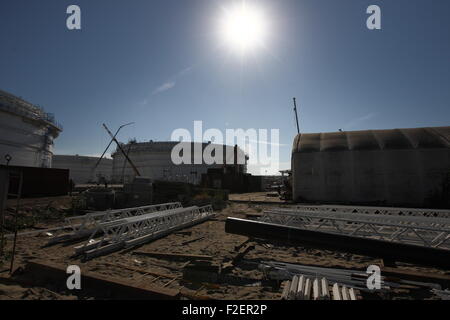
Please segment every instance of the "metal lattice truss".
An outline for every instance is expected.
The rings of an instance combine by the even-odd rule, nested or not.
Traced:
[[[85,258],[89,259],[99,255],[115,251],[123,248],[127,248],[142,244],[154,239],[164,236],[174,231],[194,225],[205,221],[211,218],[215,215],[211,206],[200,207],[195,206],[186,208],[176,208],[154,213],[146,214],[138,216],[129,217],[113,221],[99,223],[96,228],[92,233],[86,243],[75,248],[76,254],[83,254]]]
[[[166,203],[162,204],[138,207],[114,210],[99,212],[92,212],[85,215],[66,218],[67,229],[72,229],[73,232],[52,238],[47,244],[52,244],[63,241],[81,239],[85,238],[91,235],[100,224],[131,217],[140,216],[147,214],[180,208],[183,206],[178,202],[173,202],[171,203]]]
[[[299,205],[295,207],[295,211],[322,212],[331,212],[352,213],[367,214],[386,215],[409,216],[433,217],[444,218],[450,218],[450,210],[438,209],[405,208],[385,207],[357,206],[331,205]]]
[[[397,242],[441,249],[450,249],[450,219],[442,218],[433,218],[414,216],[398,216],[371,214],[358,214],[352,213],[317,211],[318,212],[296,211],[289,209],[278,209],[276,210],[265,211],[259,221],[270,223],[296,227],[307,230],[324,232],[328,233],[367,238],[391,242]]]

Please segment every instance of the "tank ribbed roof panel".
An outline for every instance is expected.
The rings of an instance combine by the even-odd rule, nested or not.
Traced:
[[[445,127],[436,127],[403,129],[375,130],[321,133],[310,133],[297,135],[294,141],[293,149],[293,153],[308,152],[345,151],[368,150],[388,150],[409,149],[432,148],[450,148],[450,126]]]

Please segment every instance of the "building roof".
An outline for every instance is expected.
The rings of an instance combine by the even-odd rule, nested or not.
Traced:
[[[406,149],[439,148],[450,148],[450,126],[445,127],[433,127],[405,129],[375,130],[321,133],[316,133],[300,134],[296,136],[293,146],[293,153],[314,152],[342,151],[365,150],[383,150]]]

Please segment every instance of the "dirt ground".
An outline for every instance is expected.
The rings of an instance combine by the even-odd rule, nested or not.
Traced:
[[[229,195],[229,200],[234,201],[240,202],[244,201],[255,202],[271,202],[282,203],[285,201],[280,200],[278,194],[275,192],[255,192],[255,193],[233,194]]]
[[[213,285],[203,284],[192,285],[182,281],[183,269],[187,261],[175,261],[168,258],[156,258],[133,254],[133,251],[139,251],[201,255],[211,255],[213,262],[219,265],[234,258],[237,254],[235,247],[248,240],[255,247],[247,253],[243,260],[257,263],[262,260],[268,260],[328,267],[338,267],[365,270],[370,264],[379,264],[381,260],[368,257],[333,251],[302,247],[294,247],[275,242],[250,239],[249,238],[225,233],[225,221],[227,217],[246,218],[248,214],[255,215],[260,214],[269,205],[254,205],[246,203],[229,203],[228,207],[218,214],[215,219],[174,233],[130,251],[120,251],[85,262],[72,258],[75,244],[59,244],[43,248],[50,236],[43,233],[18,237],[15,262],[15,268],[26,265],[27,261],[37,258],[62,265],[79,265],[81,270],[95,272],[112,279],[119,279],[134,284],[150,283],[155,286],[183,290],[191,296],[206,296],[213,299],[237,299],[242,300],[281,299],[281,290],[261,285],[258,281],[263,278],[263,273],[257,269],[257,264],[253,267],[249,267],[248,263],[238,264],[230,270],[230,274],[239,277],[255,279],[254,283],[243,285],[223,283]],[[9,260],[0,266],[0,299],[76,299],[76,297],[42,288],[23,287],[10,279],[7,271],[1,271],[9,267]],[[39,204],[45,206],[51,201],[61,208],[70,209],[70,196],[57,199],[41,199],[24,203],[24,207]],[[432,295],[428,295],[411,291],[399,291],[386,298],[393,299],[433,299]],[[406,269],[431,273],[449,274],[442,270],[426,268],[409,265],[402,265]],[[146,270],[154,274],[163,274],[169,277],[160,277],[127,269],[124,266]],[[62,225],[61,219],[38,226],[49,228]],[[12,240],[8,239],[5,251],[9,253],[12,249]],[[198,239],[202,239],[182,245],[186,241]],[[34,231],[37,229],[21,230],[21,232]]]

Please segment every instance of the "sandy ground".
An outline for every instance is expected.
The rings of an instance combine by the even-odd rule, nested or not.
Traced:
[[[155,286],[184,290],[191,295],[207,296],[213,299],[280,299],[282,289],[274,291],[269,287],[222,284],[218,285],[197,285],[187,284],[181,281],[182,269],[186,262],[167,259],[133,255],[133,251],[117,252],[85,262],[71,258],[76,244],[60,244],[43,248],[49,238],[49,235],[41,234],[36,236],[23,236],[18,238],[15,267],[23,266],[31,259],[37,258],[64,265],[77,264],[82,270],[95,272],[113,279],[125,280],[137,285],[144,283],[150,283]],[[216,219],[191,227],[144,245],[134,250],[168,253],[211,255],[214,263],[221,264],[237,255],[235,248],[249,238],[225,233],[225,219],[230,216],[246,219],[246,214],[258,214],[268,206],[230,203],[228,207],[217,215]],[[250,239],[255,248],[247,253],[243,259],[250,261],[272,260],[293,263],[316,265],[326,267],[336,267],[364,269],[371,264],[379,264],[381,260],[352,254],[311,248],[286,246],[281,243],[266,241],[257,241]],[[26,288],[10,281],[6,272],[1,272],[0,277],[0,299],[71,299],[75,298],[50,291],[44,288]],[[263,279],[263,273],[256,268],[249,268],[248,264],[238,265],[231,270],[231,275],[254,279]],[[176,281],[162,277],[147,275],[123,268],[122,265],[177,277]],[[419,298],[415,293],[400,292],[392,295],[390,299],[410,299]],[[445,274],[446,271],[406,265],[404,267],[411,270]],[[68,198],[59,200],[61,206],[68,206]],[[61,225],[60,221],[47,223],[47,227]],[[204,238],[182,246],[183,242],[200,238]],[[9,240],[6,248],[7,252],[11,250],[11,240]],[[433,298],[427,296],[420,292],[420,298]],[[0,266],[0,272],[8,265]]]
[[[241,194],[233,194],[229,195],[229,200],[233,201],[237,201],[241,202],[242,201],[263,202],[267,202],[271,203],[273,202],[280,203],[280,204],[285,202],[281,200],[280,200],[278,195],[277,192],[272,192],[266,192],[247,193]]]

